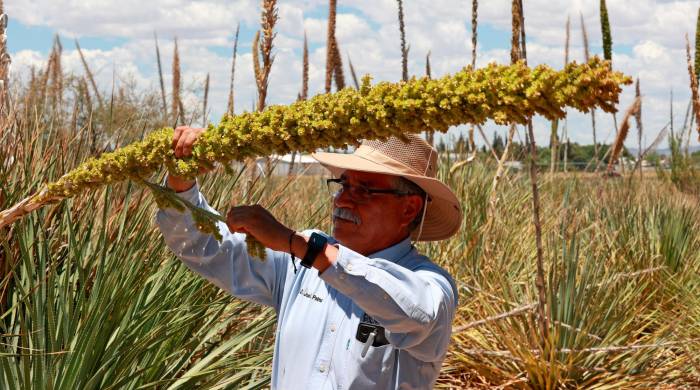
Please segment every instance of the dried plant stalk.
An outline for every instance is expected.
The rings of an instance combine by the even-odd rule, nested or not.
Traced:
[[[512,14],[511,49],[511,63],[515,63],[522,58],[521,53],[520,37],[521,37],[520,13],[519,8],[520,10],[519,0],[512,0]]]
[[[686,46],[687,62],[690,81],[691,96],[693,108],[693,110],[695,117],[698,135],[700,140],[700,96],[698,92],[698,79],[691,60],[690,45],[687,33],[686,35]]]
[[[600,0],[600,12],[601,28],[603,45],[604,57],[607,61],[612,61],[612,41],[611,32],[607,8],[605,0]]]
[[[529,171],[531,186],[533,210],[533,222],[535,229],[536,253],[536,271],[535,284],[538,294],[538,306],[537,311],[541,336],[541,347],[545,354],[548,350],[547,346],[549,342],[549,333],[550,327],[546,295],[546,284],[544,276],[543,246],[542,241],[542,230],[540,212],[540,204],[536,164],[537,158],[537,148],[534,135],[532,120],[532,116],[529,116],[527,122],[530,154]],[[523,62],[527,65],[527,57],[524,12],[523,5],[521,0],[514,0],[514,4],[517,1],[517,18],[519,23],[520,33],[520,52]]]
[[[471,35],[472,49],[472,59],[471,64],[474,69],[476,61],[477,45],[477,39],[478,5],[478,0],[472,0],[472,10],[471,27],[472,37]],[[473,139],[473,128],[471,131]]]
[[[237,54],[238,38],[239,40],[240,23],[238,23],[236,30],[234,41],[231,72],[229,90],[227,106],[227,115],[234,115],[234,88],[235,70]]]
[[[306,100],[308,97],[309,70],[309,56],[307,35],[305,31],[304,36],[303,56],[302,77],[302,87],[301,92],[298,97],[298,100]]]
[[[180,95],[181,81],[181,74],[179,54],[177,38],[174,39],[174,48],[172,68],[172,95],[171,110],[173,123],[177,124],[180,118],[184,118],[184,112],[181,111],[182,104]]]
[[[472,44],[471,59],[471,64],[472,68],[475,68],[477,51],[477,37],[478,15],[478,0],[472,0],[471,29],[471,40]],[[474,139],[474,125],[471,125],[468,131],[468,142],[471,153],[467,160],[471,161],[474,160],[477,154],[477,150]],[[490,146],[484,136],[484,141]],[[497,155],[496,160],[498,161]]]
[[[278,18],[276,6],[276,0],[263,0],[262,5],[261,25],[262,29],[262,42],[260,42],[260,35],[258,31],[254,40],[253,55],[255,75],[258,93],[257,110],[262,111],[266,104],[266,99],[268,86],[269,76],[274,59],[272,52],[274,39],[276,35],[274,28]]]
[[[304,34],[303,60],[302,73],[302,86],[301,91],[298,95],[298,101],[302,101],[308,99],[309,64],[308,43],[306,31]],[[290,164],[288,170],[288,176],[291,176],[294,170],[294,164],[296,155],[296,151],[292,151]]]
[[[588,61],[590,56],[589,45],[588,35],[587,32],[584,19],[582,13],[580,13],[580,19],[582,35],[583,42],[584,56],[584,61]]]
[[[156,33],[154,31],[154,35],[156,54],[157,63],[159,78],[159,84],[161,93],[162,107],[162,111],[164,119],[168,117],[167,110],[167,105],[165,87],[161,59],[158,41]],[[76,43],[77,46],[77,40]],[[82,59],[82,53],[81,56]]]
[[[426,55],[426,77],[431,78],[431,72],[430,57],[431,53],[429,50],[428,53]]]
[[[551,155],[550,159],[551,163],[550,168],[550,174],[554,174],[557,169],[557,165],[559,158],[559,137],[558,133],[559,125],[559,121],[557,120],[551,121],[550,147],[551,151]],[[567,20],[565,28],[565,39],[564,62],[565,67],[569,62],[570,36],[570,18],[571,17],[567,16]]]
[[[408,53],[409,49],[407,48],[405,36],[405,28],[403,8],[403,4],[402,0],[397,0],[398,6],[398,15],[400,35],[401,46],[402,66],[402,80],[407,81],[409,76],[408,75]]]
[[[89,81],[99,105],[99,106],[103,106],[103,99],[100,93],[95,80],[94,75],[89,66],[80,47],[78,40],[75,40],[76,48],[78,52],[88,80]]]
[[[554,174],[558,161],[559,152],[558,149],[559,144],[558,133],[559,121],[560,120],[556,119],[551,121],[550,144],[550,174]]]
[[[349,54],[348,56],[349,66],[351,73],[351,74],[355,88],[359,90],[360,87],[356,73],[352,63]]]
[[[62,52],[62,45],[59,36],[55,35],[53,48],[51,54],[53,58],[50,77],[52,81],[51,84],[51,92],[52,110],[55,112],[62,107],[63,95],[63,75],[61,62]]]
[[[327,29],[326,61],[325,88],[325,93],[330,93],[332,86],[332,78],[335,67],[335,62],[334,58],[335,52],[334,46],[335,40],[335,34],[336,16],[337,0],[329,0],[329,11]]]
[[[580,13],[580,21],[582,34],[584,54],[584,60],[588,61],[590,56],[588,35],[587,32],[584,19],[582,13]],[[595,108],[591,112],[592,131],[594,150],[593,157],[594,161],[598,159],[598,147],[597,140],[596,129]]]
[[[345,86],[345,82],[342,61],[337,40],[334,37],[333,48],[333,68],[334,78],[337,90],[342,90]]]
[[[638,77],[635,86],[635,95],[636,99],[639,99],[640,103],[638,110],[635,113],[635,120],[637,128],[638,142],[638,161],[641,161],[642,155],[642,131],[643,133],[642,124],[642,107],[640,85],[640,81]],[[641,163],[640,166],[640,178],[642,178],[642,174]]]
[[[207,107],[209,91],[210,76],[208,72],[205,81],[204,90],[203,107],[203,111],[202,115],[203,119],[203,123],[202,125],[203,127],[207,127],[208,120],[207,115]]]
[[[259,81],[262,77],[262,68],[260,62],[260,32],[256,31],[253,39],[251,51],[252,55],[252,60],[254,75],[256,82],[256,86],[258,89],[258,94],[260,94],[260,88]],[[257,102],[252,106],[257,108]]]
[[[505,171],[505,163],[509,156],[510,149],[516,129],[515,124],[510,124],[509,130],[505,147],[502,154],[498,160],[497,169],[493,179],[489,201],[489,221],[494,219],[497,206],[498,196],[497,188]]]
[[[612,174],[614,165],[617,161],[623,149],[626,138],[629,132],[630,125],[629,122],[630,118],[640,109],[641,103],[641,98],[636,98],[626,112],[615,140],[611,149],[610,157],[607,169],[607,175],[609,176]]]
[[[426,56],[426,77],[430,79],[431,77],[430,55],[430,51],[429,50]],[[434,131],[430,130],[426,130],[425,134],[427,142],[431,145],[434,145]]]
[[[11,58],[7,49],[7,39],[6,30],[8,22],[8,17],[4,12],[4,5],[2,0],[0,0],[0,118],[4,119],[8,113],[9,87],[9,67],[11,60]]]
[[[695,46],[695,61],[694,65],[696,78],[700,78],[700,6],[698,9],[698,14],[696,23]]]

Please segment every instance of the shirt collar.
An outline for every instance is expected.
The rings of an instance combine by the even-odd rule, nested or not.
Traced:
[[[394,245],[381,250],[377,252],[371,254],[366,257],[373,258],[379,258],[397,262],[406,255],[412,250],[411,239],[409,235],[407,238]]]

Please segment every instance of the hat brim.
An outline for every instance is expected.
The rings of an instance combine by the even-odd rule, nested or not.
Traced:
[[[419,238],[417,229],[413,234],[413,239],[419,241],[436,241],[450,238],[459,230],[462,219],[462,213],[459,201],[453,191],[446,185],[437,179],[425,176],[405,173],[355,154],[348,154],[318,152],[311,155],[335,176],[339,177],[344,171],[349,170],[373,173],[378,173],[403,177],[411,181],[423,189],[429,197],[422,230]]]

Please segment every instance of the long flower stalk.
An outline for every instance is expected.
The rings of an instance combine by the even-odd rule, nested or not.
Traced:
[[[154,31],[154,35],[156,54],[157,63],[159,78],[159,83],[161,95],[163,118],[167,118],[167,105],[166,96],[163,73],[160,53],[157,35]],[[90,78],[91,83],[95,91],[97,91],[96,94],[99,92],[95,83],[84,60],[82,61],[86,69],[86,72]],[[81,54],[81,59],[83,59],[82,55],[79,48],[77,40],[76,41],[76,46]],[[101,105],[101,97],[97,94],[98,101]]]
[[[336,68],[336,61],[335,56],[336,52],[335,45],[336,44],[335,37],[336,16],[337,0],[329,0],[329,12],[327,30],[326,63],[325,86],[325,92],[330,94],[332,86],[333,75]]]
[[[698,9],[698,14],[696,23],[695,46],[695,52],[694,65],[696,78],[700,78],[700,6]]]
[[[241,161],[249,157],[312,151],[322,147],[340,147],[369,138],[378,139],[420,132],[427,128],[445,132],[451,126],[470,123],[480,124],[491,118],[496,124],[526,123],[531,116],[538,114],[550,119],[562,118],[566,106],[586,112],[595,107],[608,111],[613,111],[623,84],[631,84],[631,79],[620,72],[612,71],[609,64],[596,57],[587,64],[570,64],[560,72],[543,65],[530,69],[522,61],[509,66],[492,64],[477,70],[467,68],[453,75],[437,79],[420,78],[400,83],[381,82],[371,87],[369,75],[364,78],[360,90],[348,88],[333,94],[319,95],[305,101],[298,101],[287,106],[271,106],[260,112],[247,112],[237,116],[225,116],[218,126],[210,125],[194,146],[191,158],[175,159],[171,144],[172,129],[166,128],[155,131],[140,141],[89,160],[10,209],[0,212],[0,229],[45,204],[77,195],[82,192],[135,177],[146,178],[165,165],[169,171],[182,177],[195,177],[201,167],[211,167],[217,162]]]
[[[478,8],[478,0],[472,0],[471,27],[471,41],[472,45],[471,52],[471,65],[474,70],[476,67],[477,46]],[[470,125],[468,133],[468,142],[469,148],[471,152],[467,159],[467,160],[471,161],[475,159],[477,154],[477,150],[474,139],[474,125]],[[485,143],[489,146],[488,142]]]
[[[177,38],[175,38],[174,42],[172,70],[173,74],[172,79],[172,100],[171,105],[172,121],[176,124],[184,120],[183,104],[182,103],[180,94],[181,86],[181,71]]]
[[[402,80],[407,81],[409,76],[408,75],[408,52],[409,50],[406,43],[405,32],[405,28],[403,8],[403,4],[402,0],[397,0],[398,10],[398,16],[400,35],[401,48],[402,64]]]
[[[698,134],[700,140],[700,94],[698,91],[698,79],[691,59],[690,44],[686,33],[686,54],[690,83],[692,105],[695,116]],[[673,134],[673,125],[671,121],[671,134]]]
[[[7,41],[6,30],[8,22],[8,18],[4,11],[4,5],[2,0],[0,0],[0,117],[4,118],[8,112],[9,84],[9,67],[11,60],[7,47]]]
[[[235,35],[234,42],[232,57],[232,63],[229,90],[227,105],[227,112],[230,116],[234,114],[234,92],[235,70],[237,54],[238,41],[240,29],[240,23],[238,23]]]
[[[580,13],[580,19],[582,35],[584,52],[584,61],[588,62],[590,56],[589,49],[589,41],[584,19],[582,13]],[[598,147],[596,134],[596,130],[595,109],[591,110],[592,132],[594,152],[593,155],[593,160],[597,162],[598,156]]]
[[[629,122],[631,117],[636,115],[641,106],[641,98],[637,97],[625,113],[620,129],[612,146],[611,149],[610,157],[607,169],[607,175],[611,176],[613,172],[614,166],[622,152],[624,147],[624,143],[628,135],[630,126]]]

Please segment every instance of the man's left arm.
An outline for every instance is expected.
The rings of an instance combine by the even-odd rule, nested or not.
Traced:
[[[428,362],[443,360],[451,335],[451,325],[457,303],[456,292],[449,276],[437,267],[423,267],[413,271],[387,260],[368,258],[343,246],[334,247],[329,245],[330,249],[316,259],[319,264],[313,264],[321,271],[320,277],[330,285],[351,299],[385,328],[388,341],[397,348],[404,349],[417,359]]]

